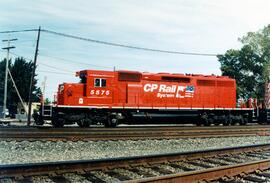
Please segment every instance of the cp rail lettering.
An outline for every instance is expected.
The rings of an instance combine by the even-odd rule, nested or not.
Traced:
[[[178,98],[193,97],[194,95],[195,87],[193,86],[174,85],[156,84],[145,84],[143,88],[144,90],[144,92],[157,92],[156,96],[159,98]]]

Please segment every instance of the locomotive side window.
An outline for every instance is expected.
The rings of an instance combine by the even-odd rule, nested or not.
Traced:
[[[106,79],[101,79],[101,87],[106,87]]]
[[[96,78],[94,80],[94,87],[106,87],[106,79]]]
[[[100,87],[100,79],[98,78],[97,80],[97,77],[94,81],[94,87]]]

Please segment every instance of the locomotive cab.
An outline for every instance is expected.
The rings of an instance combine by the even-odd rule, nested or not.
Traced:
[[[90,72],[92,71],[81,71],[76,73],[77,74],[75,75],[80,77],[80,83],[64,83],[60,85],[59,84],[58,90],[57,105],[60,106],[88,106],[95,105],[110,104],[112,101],[111,93],[112,91],[110,85],[113,78],[112,75],[100,75],[93,73]]]
[[[76,123],[80,126],[87,127],[92,124],[103,123],[106,118],[106,112],[99,112],[96,108],[102,108],[112,104],[112,84],[114,77],[114,72],[109,71],[101,73],[98,71],[88,70],[84,70],[76,73],[76,74],[80,79],[80,83],[64,83],[59,85],[57,95],[57,104],[52,117],[52,122],[54,126],[62,126],[65,124],[72,124]]]

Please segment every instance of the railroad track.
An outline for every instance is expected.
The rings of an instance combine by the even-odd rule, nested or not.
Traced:
[[[151,155],[147,156],[131,157],[82,161],[50,162],[46,163],[24,164],[0,165],[0,182],[8,181],[19,182],[88,182],[140,182],[194,182],[205,181],[210,182],[212,181],[217,182],[248,181],[263,182],[270,181],[270,144],[260,144],[262,145],[245,146],[239,147],[180,153]]]
[[[4,127],[0,128],[0,140],[13,141],[11,140],[21,141],[25,140],[30,141],[77,141],[81,140],[85,141],[92,140],[126,140],[155,139],[172,139],[183,138],[206,137],[228,137],[243,136],[270,135],[270,126],[228,126],[206,127],[196,127],[174,126],[157,126],[159,127],[151,126],[152,127],[146,126],[148,127],[129,127],[107,128],[62,128],[40,127]]]

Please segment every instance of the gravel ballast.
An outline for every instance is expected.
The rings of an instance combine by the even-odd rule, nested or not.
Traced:
[[[82,141],[74,142],[44,142],[38,141],[32,142],[24,141],[20,142],[12,141],[9,142],[5,141],[0,141],[0,164],[31,163],[37,162],[52,161],[77,160],[83,160],[118,157],[146,155],[153,154],[165,153],[180,152],[200,150],[229,147],[249,145],[266,143],[270,143],[270,136],[253,136],[251,137],[238,137],[216,138],[198,138],[163,140],[141,140],[135,141],[131,140],[123,141],[90,141],[86,142]]]

